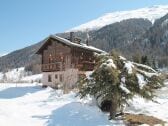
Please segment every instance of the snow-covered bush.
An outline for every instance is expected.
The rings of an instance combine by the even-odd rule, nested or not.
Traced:
[[[92,74],[91,73],[88,79],[88,77],[84,78],[79,81],[79,94],[81,98],[84,97],[89,94],[95,96],[97,100],[98,99],[102,99],[100,100],[103,101],[107,100],[111,102],[110,111],[110,118],[115,118],[117,111],[117,110],[122,108],[122,106],[126,105],[128,100],[133,98],[134,95],[139,95],[146,99],[153,100],[151,99],[155,96],[153,95],[154,89],[162,87],[163,84],[161,78],[160,80],[159,74],[155,70],[148,66],[136,63],[129,61],[125,58],[116,54],[104,54],[102,55],[96,55],[97,59],[96,60],[96,65],[95,69]]]
[[[31,83],[36,82],[41,83],[42,75],[42,74],[31,75],[33,74],[29,72],[26,72],[24,68],[25,67],[20,67],[22,68],[18,68],[7,71],[9,72],[4,73],[0,73],[0,83],[5,83],[3,82],[8,83]]]

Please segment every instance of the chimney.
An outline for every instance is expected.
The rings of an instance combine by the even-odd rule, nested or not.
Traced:
[[[88,46],[89,44],[89,34],[87,33],[86,45]]]
[[[86,40],[86,44],[88,47],[89,43],[89,40],[87,38]]]
[[[74,37],[74,32],[70,32],[70,41],[73,42],[74,42],[75,36]]]

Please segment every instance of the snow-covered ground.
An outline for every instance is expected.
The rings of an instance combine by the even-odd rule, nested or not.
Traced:
[[[52,88],[43,89],[39,86],[35,84],[0,84],[0,126],[112,126],[117,125],[122,126],[124,122],[120,121],[111,121],[111,123],[108,119],[108,115],[105,114],[100,111],[88,98],[81,100],[77,97],[76,96],[75,98],[76,94],[72,92],[68,94],[62,94],[62,92],[51,89]]]
[[[5,79],[9,81],[16,81],[16,82],[20,80],[24,75],[25,71],[24,73],[24,67],[19,68],[15,69],[14,69],[5,73]]]
[[[133,99],[134,100],[130,102],[130,107],[127,107],[126,110],[128,112],[138,114],[145,114],[147,115],[156,117],[165,121],[168,122],[168,81],[165,82],[165,87],[162,88],[156,91],[156,93],[157,97],[153,100],[156,102],[148,101],[147,101],[142,98],[138,97],[138,96]]]
[[[42,78],[42,74],[35,74],[37,75],[26,76],[21,79],[21,82],[25,82],[29,83],[36,82],[41,82]]]
[[[56,90],[49,88],[44,89],[38,84],[5,84],[0,83],[0,126],[120,126],[124,125],[122,121],[108,121],[108,115],[101,112],[99,108],[97,108],[94,102],[89,97],[81,100],[77,97],[75,93],[72,92],[68,94],[63,94],[61,90]],[[126,112],[131,112],[131,113],[151,115],[168,122],[168,113],[167,115],[168,109],[168,82],[167,80],[166,86],[156,92],[158,96],[155,100],[159,103],[155,103],[150,101],[146,101],[139,97],[135,97],[133,101],[130,102],[130,107],[126,107]]]
[[[19,67],[21,68],[17,68],[7,71],[9,72],[4,73],[0,72],[0,82],[4,82],[9,83],[13,82],[14,83],[22,82],[23,84],[23,82],[26,83],[41,82],[42,76],[42,74],[31,75],[33,74],[30,72],[26,72],[24,67]]]

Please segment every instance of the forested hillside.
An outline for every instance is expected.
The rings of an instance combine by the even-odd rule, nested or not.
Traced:
[[[130,19],[108,25],[97,30],[87,31],[77,31],[75,32],[75,36],[81,38],[83,43],[85,43],[87,38],[87,33],[89,36],[89,44],[106,51],[109,52],[113,50],[115,50],[123,55],[129,59],[133,60],[135,55],[138,55],[140,58],[144,56],[148,57],[151,61],[150,60],[151,63],[153,59],[158,65],[156,66],[163,67],[168,66],[168,48],[168,15],[165,16],[157,20],[156,21],[152,26],[152,24],[149,20],[140,18],[138,19]],[[34,54],[40,47],[44,41],[42,41],[36,44],[13,52],[8,54],[8,55],[1,57],[0,58],[0,71],[6,71],[10,69],[21,67],[26,67],[26,70],[31,71],[33,71],[33,73],[39,73],[40,71],[40,56]],[[70,35],[67,31],[66,33],[60,33],[56,35],[66,38]]]
[[[32,67],[36,67],[37,69],[38,70],[33,69],[38,73],[40,72],[39,69],[39,65],[41,61],[39,56],[35,55],[35,53],[42,44],[44,42],[42,41],[34,45],[18,50],[15,51],[8,54],[4,56],[0,57],[0,71],[4,72],[9,70],[10,69],[22,67],[27,66],[29,66],[30,69],[30,65]]]
[[[147,30],[141,37],[133,42],[134,43],[130,45],[129,50],[130,52],[134,52],[136,54],[138,53],[142,55],[146,55],[154,59],[158,62],[159,67],[167,67],[168,65],[168,14],[163,17],[155,21],[154,25]]]

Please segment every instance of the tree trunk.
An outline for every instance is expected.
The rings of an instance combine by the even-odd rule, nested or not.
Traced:
[[[115,118],[117,111],[117,98],[113,98],[111,102],[110,113],[110,119],[115,119]]]

